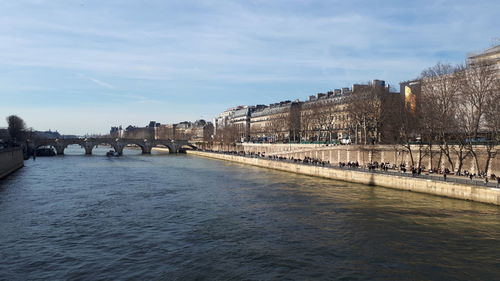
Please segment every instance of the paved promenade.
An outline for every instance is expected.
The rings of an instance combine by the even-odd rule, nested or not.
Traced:
[[[414,166],[425,168],[447,168],[455,171],[459,164],[456,153],[450,153],[451,159],[447,159],[445,155],[441,153],[439,147],[435,146],[431,152],[428,148],[423,148],[417,145],[412,146],[412,155],[410,155],[408,149],[398,145],[337,145],[315,144],[269,144],[247,143],[240,143],[233,146],[229,146],[213,145],[211,149],[218,151],[243,151],[246,153],[263,153],[267,156],[278,156],[288,158],[303,159],[307,157],[318,159],[332,163],[346,162],[358,162],[363,165],[374,162],[383,163],[406,164],[409,168],[414,158]],[[486,152],[486,147],[479,145],[476,152],[478,162],[470,155],[462,160],[462,164],[461,171],[474,174],[479,174],[486,166],[487,153]],[[487,175],[500,175],[500,157],[497,156],[490,159]],[[450,147],[451,151],[458,151],[458,147]],[[500,151],[500,146],[496,146],[493,151]],[[450,163],[454,163],[454,168]]]
[[[359,172],[391,175],[396,176],[401,176],[413,178],[428,179],[435,181],[450,182],[470,185],[490,187],[496,188],[500,186],[496,180],[489,180],[485,182],[484,178],[475,177],[471,179],[461,176],[447,175],[446,180],[442,174],[437,174],[429,173],[428,171],[420,174],[413,174],[407,171],[405,172],[395,169],[381,170],[383,169],[369,169],[361,166],[357,167],[353,167],[345,166],[341,167],[338,165],[332,164],[328,162],[318,161],[308,161],[308,162],[293,160],[288,158],[280,157],[273,155],[264,157],[256,155],[243,154],[239,153],[223,152],[205,151],[203,152],[231,155],[235,155],[250,158],[259,158],[267,160],[275,161],[314,166],[320,166],[325,168],[345,170],[350,170]]]

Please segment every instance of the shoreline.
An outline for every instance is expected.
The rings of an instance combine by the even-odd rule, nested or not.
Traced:
[[[233,162],[299,174],[368,185],[417,192],[432,195],[496,205],[500,207],[500,189],[496,188],[477,186],[458,183],[439,181],[428,179],[375,173],[345,169],[337,169],[326,167],[285,162],[260,158],[253,158],[240,156],[236,155],[188,150],[186,154]]]

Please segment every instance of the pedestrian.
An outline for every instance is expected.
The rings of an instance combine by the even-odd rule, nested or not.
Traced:
[[[447,179],[447,175],[448,174],[444,173],[443,174],[444,181],[448,180]]]
[[[500,177],[497,177],[497,188],[500,188]]]
[[[484,178],[484,184],[487,185],[488,185],[488,179],[486,175]]]
[[[469,175],[470,180],[472,181],[473,177],[473,174],[471,172]]]

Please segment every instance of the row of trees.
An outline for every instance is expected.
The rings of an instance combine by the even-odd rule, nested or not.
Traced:
[[[420,166],[422,157],[427,156],[434,158],[437,150],[438,163],[446,162],[448,167],[452,170],[460,172],[463,168],[464,160],[468,157],[472,157],[480,171],[486,173],[489,168],[490,160],[496,156],[496,147],[500,140],[500,76],[498,66],[485,64],[477,64],[473,66],[453,65],[439,63],[423,71],[419,80],[420,84],[420,94],[417,98],[417,106],[413,109],[407,99],[399,109],[399,127],[399,143],[406,147],[411,157],[412,164]],[[419,146],[419,158],[415,160],[411,150],[411,145],[417,139]],[[478,151],[484,151],[485,160],[481,162]]]

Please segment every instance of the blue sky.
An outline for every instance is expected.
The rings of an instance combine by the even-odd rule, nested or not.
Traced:
[[[151,120],[168,123],[199,119],[211,119],[226,108],[238,105],[265,104],[288,99],[304,99],[309,95],[376,79],[382,79],[395,86],[401,81],[415,78],[425,68],[439,62],[462,63],[467,53],[488,48],[500,34],[500,1],[438,1],[312,1],[300,0],[196,1],[184,0],[180,1],[48,0],[0,0],[0,118],[0,127],[6,126],[3,116],[16,114],[24,118],[28,126],[41,130],[53,129],[68,134],[106,133],[112,125],[145,125]]]

